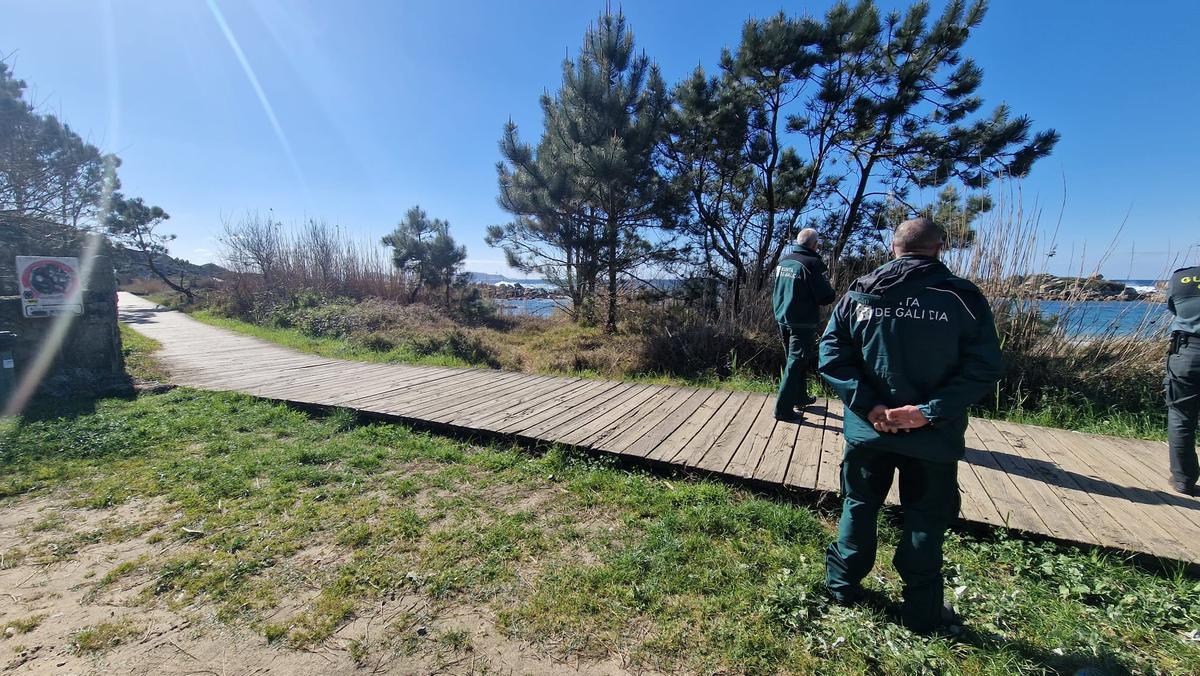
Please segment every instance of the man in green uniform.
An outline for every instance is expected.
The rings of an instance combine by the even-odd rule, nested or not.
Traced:
[[[875,563],[877,515],[898,469],[903,531],[893,562],[904,582],[901,619],[912,631],[929,632],[953,620],[953,611],[943,603],[942,548],[945,531],[959,510],[957,463],[964,455],[968,408],[988,393],[1001,375],[1001,354],[990,305],[975,285],[954,275],[938,258],[945,233],[928,218],[902,222],[893,237],[894,260],[855,281],[834,310],[820,344],[820,372],[843,399],[845,448],[842,467],[843,508],[837,540],[827,550],[827,584],[834,601],[850,604],[862,599],[861,583]]]
[[[1166,401],[1168,409],[1168,435],[1172,488],[1178,492],[1195,496],[1200,495],[1197,488],[1200,473],[1195,444],[1198,415],[1200,411],[1200,266],[1178,269],[1171,275],[1167,297],[1168,310],[1175,316],[1171,328],[1171,346],[1167,360],[1166,389]]]
[[[818,253],[819,236],[816,230],[807,227],[799,233],[794,244],[776,267],[773,297],[774,314],[779,326],[786,353],[786,364],[780,383],[775,410],[775,419],[796,422],[801,418],[795,410],[811,404],[816,400],[808,395],[807,378],[809,366],[815,354],[817,328],[820,321],[820,307],[832,303],[836,295],[827,278],[827,270]]]

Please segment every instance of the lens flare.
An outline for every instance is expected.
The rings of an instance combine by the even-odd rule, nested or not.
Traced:
[[[249,82],[254,90],[262,108],[269,121],[297,179],[307,194],[307,184],[304,178],[289,141],[260,82],[234,34],[226,21],[215,0],[207,0],[207,5],[231,48]]]

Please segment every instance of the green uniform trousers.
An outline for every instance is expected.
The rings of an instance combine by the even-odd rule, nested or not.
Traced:
[[[786,352],[786,363],[781,379],[774,413],[777,418],[784,418],[792,416],[794,407],[808,399],[808,372],[816,353],[816,329],[796,327],[781,323],[779,325]]]
[[[1172,484],[1178,489],[1190,489],[1196,486],[1200,476],[1195,443],[1198,418],[1200,414],[1200,337],[1179,333],[1174,336],[1171,352],[1167,359],[1166,400],[1168,411],[1168,438]]]
[[[860,446],[847,445],[842,467],[842,487],[844,498],[838,538],[827,550],[827,584],[832,595],[839,601],[851,602],[862,593],[860,584],[875,564],[877,544],[877,517],[897,470],[899,474],[899,492],[903,517],[903,532],[892,561],[904,582],[901,618],[904,625],[917,632],[930,631],[940,624],[944,599],[942,568],[944,533],[959,511],[957,462],[934,462]]]

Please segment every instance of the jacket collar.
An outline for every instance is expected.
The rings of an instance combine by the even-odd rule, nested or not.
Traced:
[[[952,276],[948,268],[938,258],[927,256],[906,255],[893,260],[854,281],[850,288],[851,295],[860,302],[869,303],[886,297],[903,295],[920,286],[926,286],[940,282]]]

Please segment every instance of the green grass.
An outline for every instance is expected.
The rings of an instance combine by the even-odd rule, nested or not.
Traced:
[[[168,382],[168,377],[164,370],[156,363],[151,355],[155,351],[161,348],[161,344],[156,341],[137,332],[125,324],[119,324],[119,328],[122,347],[122,355],[125,362],[126,373],[138,379],[149,381]]]
[[[116,622],[103,622],[76,633],[74,637],[74,648],[77,653],[95,653],[105,651],[136,638],[141,633],[141,629],[128,620],[123,620]]]
[[[11,628],[13,634],[26,634],[37,628],[46,617],[43,615],[32,615],[27,617],[15,619],[0,624],[0,637],[6,636]]]
[[[1080,401],[1076,397],[1060,396],[1047,399],[1035,408],[1016,408],[1008,410],[985,409],[978,412],[987,417],[1018,423],[1036,425],[1110,436],[1166,441],[1166,405],[1140,412],[1132,412],[1099,407],[1086,400]]]
[[[920,638],[893,624],[882,609],[845,609],[827,604],[822,588],[824,548],[832,538],[835,515],[715,482],[632,471],[555,449],[539,456],[509,446],[478,446],[389,424],[361,424],[349,411],[320,416],[234,394],[203,393],[182,388],[163,394],[38,406],[0,429],[0,507],[27,496],[54,492],[76,505],[103,507],[156,496],[166,500],[171,518],[64,536],[51,547],[6,552],[5,561],[68,560],[87,545],[152,533],[171,544],[162,556],[113,566],[97,587],[139,574],[143,604],[211,608],[220,620],[257,629],[269,641],[298,650],[317,644],[357,616],[400,596],[420,594],[433,610],[473,605],[498,618],[498,631],[515,640],[540,644],[568,659],[610,657],[619,646],[633,666],[670,671],[770,673],[1070,673],[1087,666],[1109,673],[1185,673],[1200,663],[1200,645],[1183,637],[1200,627],[1200,580],[1181,571],[1151,572],[1111,554],[993,535],[950,534],[947,545],[947,582],[971,630],[954,638]],[[470,651],[470,637],[453,626],[416,638],[427,619],[402,611],[387,625],[348,644],[353,659],[364,663],[374,649],[411,654],[422,639],[438,650]],[[74,640],[80,651],[103,650],[138,635],[130,622],[114,621],[81,631]],[[898,530],[885,521],[878,567],[867,585],[895,600],[900,585],[889,565]],[[306,598],[297,613],[278,618],[278,609],[294,598]],[[303,553],[315,547],[322,552],[321,565],[305,566]]]
[[[344,339],[328,337],[315,337],[307,335],[297,329],[269,327],[220,316],[206,310],[199,310],[189,313],[192,317],[208,324],[263,339],[303,352],[334,358],[382,363],[397,363],[466,368],[477,366],[458,357],[441,353],[421,354],[405,344],[386,351],[375,350]]]

